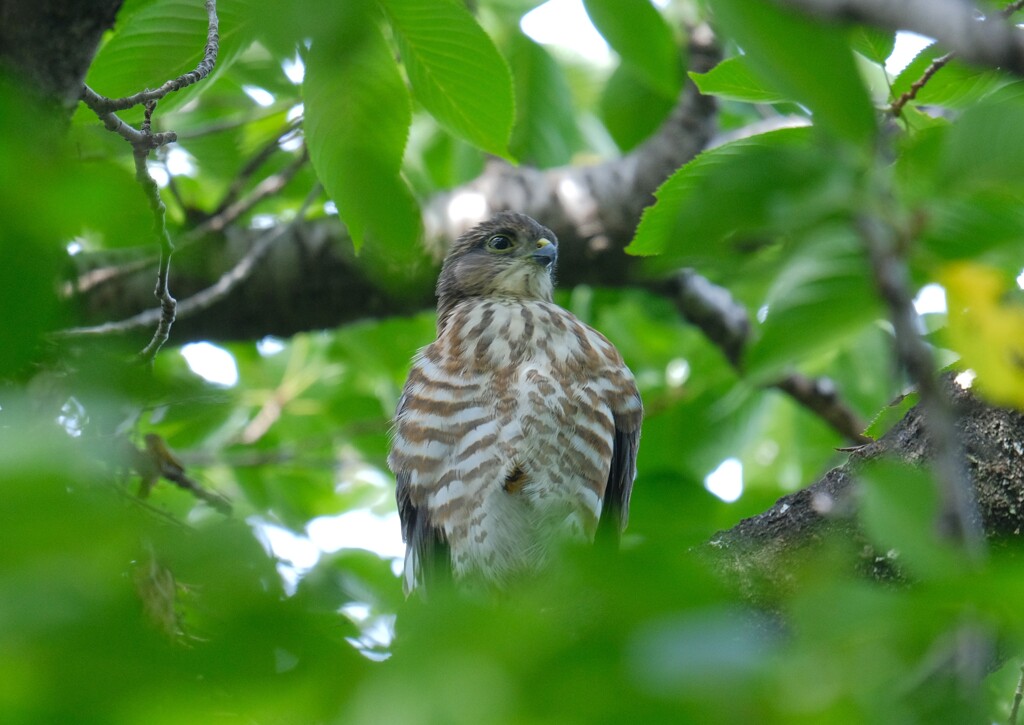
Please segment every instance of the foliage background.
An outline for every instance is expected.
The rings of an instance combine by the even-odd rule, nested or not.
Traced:
[[[9,310],[0,357],[0,526],[0,709],[6,722],[598,722],[609,721],[907,722],[1006,717],[1016,676],[1012,658],[982,662],[980,683],[956,657],[958,637],[999,644],[1004,657],[1020,650],[1020,571],[1011,551],[999,551],[980,567],[930,567],[912,554],[934,548],[931,487],[896,468],[868,483],[867,530],[877,546],[910,553],[915,587],[880,586],[855,575],[845,543],[826,541],[755,598],[721,580],[693,548],[844,460],[842,436],[769,383],[790,370],[829,378],[857,416],[871,422],[906,386],[857,225],[863,214],[882,220],[904,238],[912,291],[942,283],[955,314],[927,313],[923,324],[944,365],[962,355],[994,402],[1021,405],[1024,389],[1006,354],[1024,335],[1016,278],[1022,272],[1024,100],[1015,77],[951,62],[896,121],[881,113],[940,52],[929,47],[895,78],[884,73],[893,33],[818,24],[767,3],[588,1],[586,10],[615,53],[606,67],[537,44],[519,29],[531,0],[480,0],[470,13],[460,2],[413,0],[293,3],[221,0],[221,57],[212,78],[159,104],[157,124],[180,133],[176,148],[156,155],[174,181],[162,191],[175,239],[272,177],[284,182],[231,223],[258,231],[296,218],[345,225],[366,277],[408,301],[407,312],[279,337],[217,340],[238,369],[237,383],[217,384],[194,374],[172,339],[149,371],[124,363],[138,347],[135,337],[57,340],[46,334],[84,321],[67,290],[84,268],[150,255],[151,217],[132,175],[130,151],[80,106],[65,134],[9,87],[0,100],[0,166],[4,262],[0,267],[0,309]],[[543,169],[615,157],[634,149],[665,120],[686,80],[687,27],[710,18],[728,59],[695,80],[718,99],[722,133],[772,119],[815,123],[761,133],[710,150],[665,181],[628,250],[643,257],[622,286],[562,288],[557,300],[613,340],[638,378],[646,408],[637,487],[622,556],[571,551],[552,573],[495,604],[443,597],[426,605],[404,601],[392,558],[354,546],[314,552],[314,531],[345,531],[371,516],[397,526],[386,458],[389,423],[412,353],[433,337],[433,314],[424,308],[437,263],[424,247],[421,209],[432,196],[477,178],[493,155]],[[88,73],[88,84],[111,98],[151,86],[193,67],[206,29],[201,9],[186,0],[127,0]],[[653,281],[687,265],[728,289],[756,321],[740,369],[682,317]],[[229,518],[165,481],[140,500],[136,456],[146,434],[159,434],[195,479],[233,501]],[[702,484],[727,458],[742,463],[743,496],[725,504]],[[201,256],[223,251],[205,235],[191,241]],[[288,306],[288,299],[266,295],[263,306]]]

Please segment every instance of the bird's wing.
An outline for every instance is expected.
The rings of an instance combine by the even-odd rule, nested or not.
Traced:
[[[413,588],[420,587],[424,594],[433,590],[451,577],[451,567],[449,547],[442,531],[431,523],[426,507],[414,505],[410,497],[409,472],[401,471],[396,473],[397,484],[396,497],[401,521],[403,538],[407,545],[405,561],[404,589],[407,596]]]
[[[459,477],[452,467],[454,451],[467,434],[467,412],[478,408],[479,386],[462,379],[451,379],[423,354],[415,360],[398,407],[391,451],[388,462],[397,480],[396,499],[407,549],[405,563],[405,593],[421,586],[424,592],[451,578],[452,558],[444,520],[438,518],[438,509],[442,508],[450,479]]]
[[[615,427],[613,439],[611,464],[603,501],[601,515],[598,527],[598,534],[600,538],[617,542],[622,531],[627,524],[631,493],[636,472],[636,462],[639,444],[642,410],[639,395],[629,375],[629,384],[632,389],[631,394],[624,396],[624,406],[614,414]]]

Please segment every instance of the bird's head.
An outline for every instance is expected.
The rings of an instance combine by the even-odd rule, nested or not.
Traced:
[[[554,282],[554,274],[557,258],[557,240],[553,232],[526,215],[506,211],[499,213],[465,233],[453,244],[444,262],[437,286],[441,319],[457,302],[474,297],[507,297],[551,301]]]

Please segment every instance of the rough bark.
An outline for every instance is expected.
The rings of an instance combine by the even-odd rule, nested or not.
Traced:
[[[0,74],[14,81],[21,87],[34,90],[46,105],[59,108],[68,118],[77,104],[84,79],[104,32],[112,27],[123,0],[3,0],[0,4]]]
[[[826,542],[845,541],[859,554],[863,570],[878,580],[901,575],[885,552],[877,552],[863,534],[857,521],[857,468],[866,461],[887,456],[917,465],[928,465],[936,453],[933,445],[925,435],[921,405],[915,407],[881,439],[851,451],[848,463],[833,469],[807,488],[779,499],[770,509],[712,537],[704,551],[728,577],[753,596],[761,596],[787,584],[795,574],[794,564],[804,553],[813,553]],[[976,499],[986,537],[995,546],[1021,541],[1024,524],[1024,412],[992,406],[946,377],[944,385],[955,407],[957,432],[963,444],[971,486]]]

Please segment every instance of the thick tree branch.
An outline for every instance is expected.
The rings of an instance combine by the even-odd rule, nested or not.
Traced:
[[[0,74],[19,81],[23,88],[30,89],[69,118],[78,102],[82,84],[104,32],[112,27],[123,0],[95,0],[87,3],[76,0],[3,0],[0,4]]]
[[[653,138],[623,157],[588,167],[565,167],[547,170],[491,164],[479,178],[455,190],[440,194],[424,204],[425,243],[440,259],[449,241],[496,209],[517,209],[541,219],[559,235],[561,255],[558,273],[562,286],[583,282],[607,285],[625,284],[635,261],[621,253],[631,238],[643,208],[652,201],[655,188],[672,172],[705,147],[715,130],[713,100],[700,96],[692,82],[687,84],[674,111]],[[233,288],[230,295],[191,320],[177,322],[176,339],[249,339],[271,334],[285,335],[363,318],[405,313],[433,306],[432,290],[427,285],[400,298],[377,285],[359,266],[349,240],[334,222],[321,221],[289,228],[252,269],[249,277]],[[85,325],[129,318],[147,308],[138,273],[122,276],[115,269],[139,260],[121,258],[111,264],[107,254],[101,264],[81,269],[77,278],[89,284],[71,283]],[[263,230],[225,229],[227,239],[205,239],[202,248],[177,252],[175,283],[179,297],[189,297],[210,286],[261,243]],[[707,70],[718,58],[711,44],[693,43],[690,63],[694,69]],[[287,304],[267,305],[267,299],[287,300]],[[87,255],[74,260],[89,265]]]
[[[770,509],[712,537],[705,551],[718,567],[751,596],[758,597],[784,588],[793,579],[795,562],[834,536],[853,545],[850,550],[859,552],[864,570],[871,576],[884,580],[893,576],[893,561],[883,552],[878,552],[865,537],[858,524],[857,469],[865,461],[888,457],[923,466],[943,453],[928,432],[929,424],[924,406],[918,404],[880,440],[853,450],[847,463],[832,470],[807,488],[779,499]],[[1024,534],[1024,477],[1024,412],[991,406],[954,382],[952,374],[943,377],[941,387],[955,410],[955,432],[965,453],[967,480],[978,506],[986,539],[1020,542]]]
[[[944,47],[968,62],[1006,70],[1024,76],[1024,32],[1005,20],[1001,13],[992,13],[974,3],[963,0],[904,0],[897,2],[890,0],[772,0],[778,5],[793,8],[824,19],[861,23],[891,30],[909,30],[935,39]]]
[[[626,266],[620,252],[632,237],[643,209],[654,201],[653,192],[671,173],[702,151],[714,135],[714,100],[702,96],[689,80],[669,118],[652,137],[624,157],[589,166],[574,165],[544,170],[496,161],[477,179],[450,192],[438,194],[423,209],[428,242],[440,259],[449,242],[498,211],[512,209],[536,218],[556,232],[560,243],[560,273],[564,279],[566,267],[599,264],[607,276],[617,274],[623,279]],[[721,59],[709,29],[704,25],[693,32],[690,45],[690,71],[706,72]]]

